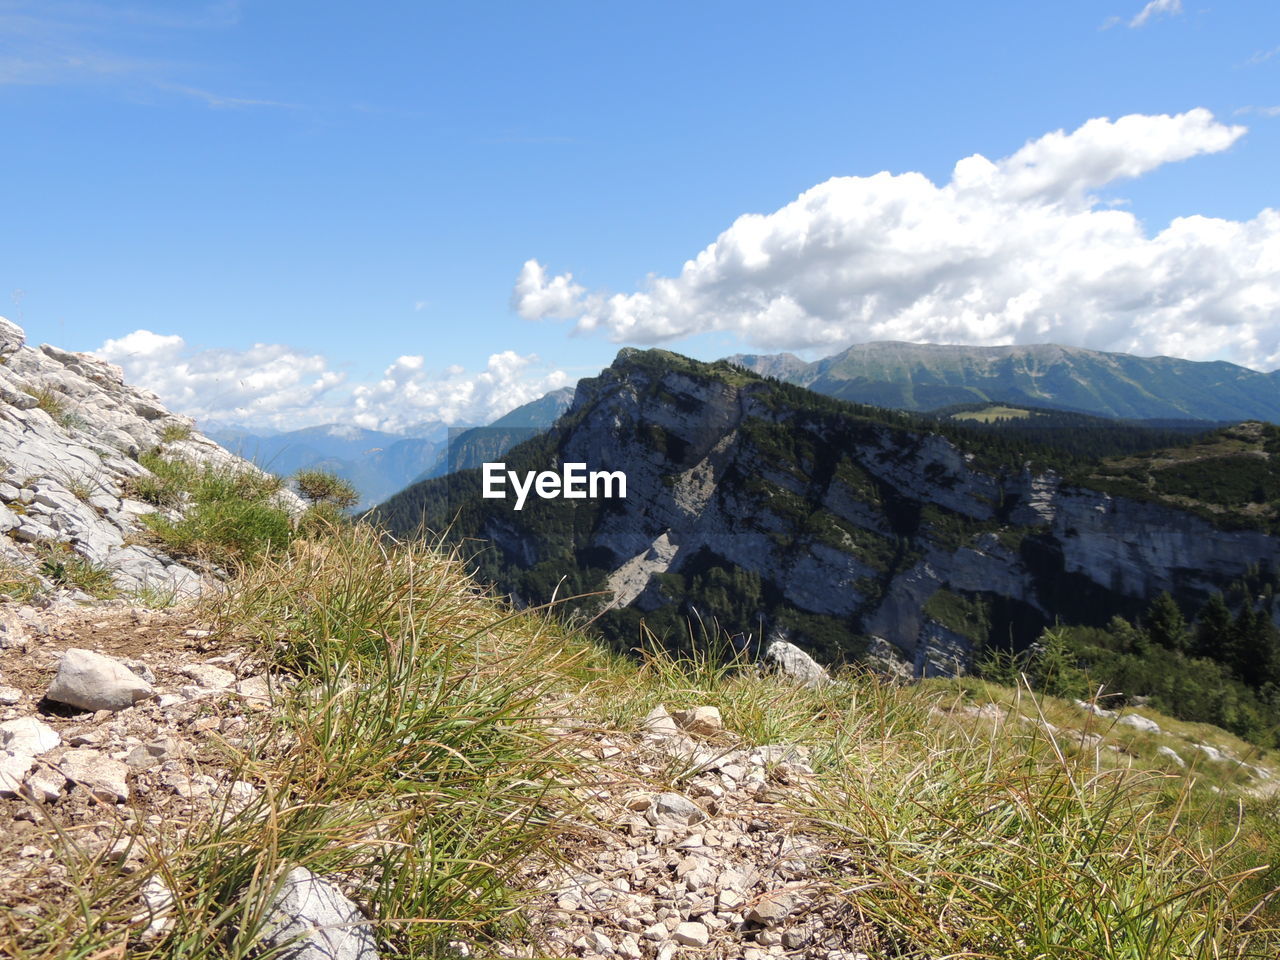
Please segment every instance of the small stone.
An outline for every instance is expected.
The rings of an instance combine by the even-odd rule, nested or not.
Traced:
[[[17,796],[22,788],[23,782],[28,772],[34,764],[34,759],[27,755],[17,755],[6,752],[0,752],[0,796]]]
[[[633,935],[629,934],[622,938],[616,948],[617,955],[627,960],[641,960],[643,955],[637,941]]]
[[[267,951],[287,947],[287,952],[278,955],[294,960],[377,960],[378,956],[375,939],[369,923],[354,903],[332,884],[303,867],[296,867],[287,874],[283,885],[271,904],[264,926],[262,945]]]
[[[658,705],[645,716],[640,725],[640,732],[655,737],[669,737],[678,735],[679,727],[664,705]]]
[[[654,797],[646,813],[646,817],[651,824],[669,826],[690,825],[706,819],[706,813],[689,799],[679,794],[671,793],[661,793]]]
[[[645,939],[652,941],[660,941],[665,940],[669,932],[666,926],[660,922],[656,922],[643,930],[641,936]]]
[[[789,889],[775,889],[762,895],[749,907],[744,916],[747,921],[767,926],[779,924],[790,914],[795,904],[794,895]]]
[[[0,746],[11,753],[33,757],[38,756],[55,748],[61,743],[61,737],[51,726],[33,715],[0,723]]]
[[[0,685],[0,705],[7,706],[12,706],[18,704],[23,699],[23,692],[16,687]]]
[[[709,941],[709,932],[705,924],[698,922],[686,922],[678,925],[673,932],[672,937],[678,944],[699,948],[705,947]]]
[[[236,678],[234,674],[218,667],[205,664],[195,664],[181,667],[178,672],[182,675],[194,680],[200,687],[208,689],[224,689],[229,688],[236,684]]]
[[[713,706],[699,706],[691,709],[677,711],[672,715],[678,726],[691,733],[703,736],[711,736],[723,731],[723,722],[718,708]]]
[[[41,762],[32,772],[27,775],[21,791],[27,798],[40,803],[53,803],[59,800],[67,786],[67,780],[61,773]]]
[[[90,748],[78,748],[67,751],[57,762],[58,770],[69,780],[86,788],[94,797],[107,802],[125,802],[129,796],[127,781],[129,769],[125,763],[107,757]]]
[[[104,710],[119,711],[153,695],[152,685],[117,660],[83,649],[71,648],[62,656],[57,673],[46,693],[47,699],[91,711]]]
[[[610,938],[600,931],[594,929],[587,938],[591,949],[598,954],[605,955],[611,955],[615,953],[615,948]]]

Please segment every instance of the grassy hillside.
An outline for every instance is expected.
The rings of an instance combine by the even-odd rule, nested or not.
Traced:
[[[1280,426],[1251,421],[1207,434],[1188,444],[1108,459],[1092,468],[1078,469],[1073,475],[1073,481],[1122,496],[1153,501],[1193,511],[1225,527],[1268,530],[1275,533],[1280,527]]]
[[[652,707],[719,706],[726,726],[713,750],[744,742],[805,745],[814,774],[799,787],[779,786],[772,801],[802,830],[830,845],[822,887],[844,903],[858,947],[876,957],[1147,958],[1272,957],[1276,950],[1276,802],[1232,764],[1177,765],[1157,751],[1166,746],[1188,757],[1190,742],[1209,743],[1255,765],[1277,761],[1212,728],[1184,727],[1151,713],[1164,732],[1152,734],[1100,719],[1068,702],[965,680],[901,686],[853,672],[808,691],[706,656],[617,658],[541,611],[514,612],[479,593],[455,558],[423,544],[390,547],[364,528],[341,528],[301,541],[246,571],[208,611],[219,633],[251,646],[281,676],[297,679],[292,695],[230,753],[245,778],[264,788],[240,816],[166,825],[163,837],[133,825],[176,897],[168,930],[148,940],[131,921],[144,878],[105,871],[69,834],[58,845],[66,876],[55,897],[9,899],[0,923],[0,945],[22,960],[104,957],[230,958],[250,956],[279,869],[299,862],[360,888],[386,959],[449,956],[460,938],[482,957],[501,945],[527,956],[546,955],[533,933],[568,919],[538,915],[522,884],[531,863],[560,861],[579,870],[600,854],[582,831],[591,818],[581,800],[612,779],[609,757],[580,749],[603,731],[622,744]],[[697,771],[674,762],[638,775],[649,789],[687,790]]]

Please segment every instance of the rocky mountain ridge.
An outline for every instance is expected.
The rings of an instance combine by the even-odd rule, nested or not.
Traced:
[[[1118,418],[1229,421],[1260,419],[1280,423],[1280,372],[1263,373],[1223,361],[1203,362],[1167,357],[1145,357],[1051,344],[996,346],[991,347],[895,342],[857,344],[835,355],[808,364],[794,355],[734,355],[729,361],[756,372],[849,401],[919,411],[978,401],[1024,403]]]
[[[210,582],[204,572],[159,550],[139,519],[148,514],[167,511],[171,517],[181,517],[181,506],[161,507],[133,496],[139,481],[150,473],[138,460],[145,451],[162,450],[165,455],[221,469],[258,471],[195,430],[193,420],[169,412],[151,392],[126,384],[120,368],[87,354],[67,352],[49,345],[28,346],[22,329],[0,317],[0,564],[47,583],[67,562],[84,563],[105,572],[116,588],[129,594],[150,591],[158,595],[195,596]],[[278,494],[281,503],[298,512],[302,501],[285,489]]]
[[[422,523],[491,544],[476,556],[480,573],[529,603],[600,590],[613,599],[600,621],[621,644],[633,643],[641,621],[669,636],[687,635],[686,619],[714,622],[726,633],[758,646],[767,633],[789,634],[830,661],[886,650],[906,659],[916,673],[948,672],[965,665],[976,646],[1003,636],[1024,646],[1054,621],[1101,623],[1115,613],[1132,614],[1162,590],[1201,600],[1251,565],[1280,561],[1280,541],[1257,530],[1225,529],[1203,517],[1162,504],[1120,497],[1017,463],[1002,463],[902,418],[855,408],[720,365],[704,365],[660,351],[625,351],[601,377],[581,382],[572,408],[551,433],[509,453],[510,470],[552,469],[565,461],[627,472],[629,497],[623,501],[537,501],[517,515],[506,502],[481,500],[475,472],[420,485],[389,501],[378,513],[398,533],[409,534]]]

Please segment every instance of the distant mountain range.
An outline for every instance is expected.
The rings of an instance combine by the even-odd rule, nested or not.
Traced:
[[[527,438],[531,432],[549,427],[572,400],[573,388],[562,388],[509,412],[488,426],[461,431],[441,423],[426,424],[407,434],[395,434],[344,424],[328,424],[279,433],[260,432],[231,428],[207,428],[204,433],[226,448],[269,471],[286,477],[305,467],[328,470],[350,481],[360,494],[360,507],[370,507],[421,479],[447,472],[451,442],[456,450],[471,451],[462,455],[468,464],[476,453],[499,455],[514,443]]]
[[[432,466],[420,479],[442,476],[457,470],[473,468],[502,456],[508,449],[551,427],[573,401],[575,387],[565,387],[547,394],[538,400],[517,408],[486,426],[451,431],[447,445],[440,449]]]
[[[928,411],[956,404],[985,401],[1026,404],[1125,419],[1191,419],[1215,421],[1254,419],[1280,422],[1280,371],[1266,374],[1223,361],[1201,362],[1165,357],[1142,357],[1048,344],[992,347],[879,342],[858,345],[811,364],[791,354],[761,355],[738,354],[727,360],[752,371],[848,401],[913,411]]]

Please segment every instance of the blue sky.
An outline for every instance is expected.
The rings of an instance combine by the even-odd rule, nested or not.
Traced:
[[[1280,368],[1280,221],[1280,49],[1280,6],[1272,0],[1007,3],[339,3],[317,2],[125,3],[0,0],[0,110],[4,119],[5,227],[0,233],[0,313],[26,327],[30,340],[104,353],[174,406],[206,419],[290,426],[333,420],[404,429],[418,420],[478,421],[606,365],[621,344],[658,345],[708,358],[741,351],[792,349],[814,357],[869,338],[985,343],[1046,340]]]

